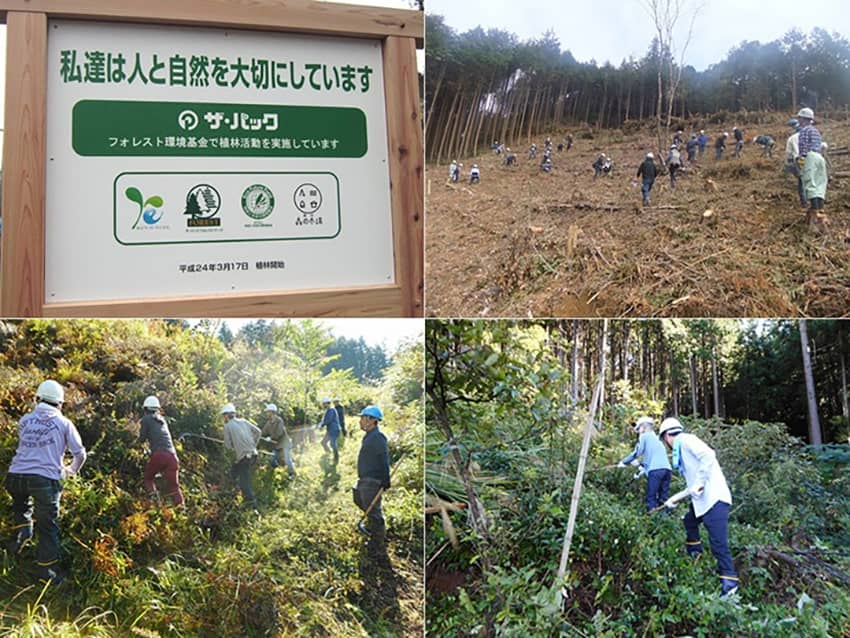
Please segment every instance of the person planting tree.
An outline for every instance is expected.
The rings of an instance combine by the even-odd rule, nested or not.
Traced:
[[[38,533],[38,544],[36,552],[37,577],[42,581],[58,585],[64,577],[59,567],[60,555],[59,530],[59,508],[62,489],[61,480],[77,474],[85,462],[87,454],[75,425],[63,415],[64,389],[56,380],[46,380],[37,387],[35,409],[20,419],[18,429],[19,441],[6,478],[6,488],[11,496],[16,534],[11,549],[17,554],[33,536],[33,515],[35,515],[35,529]],[[64,465],[64,455],[67,450],[74,459],[70,465]]]
[[[166,485],[167,494],[172,500],[175,506],[183,506],[184,498],[179,485],[179,462],[166,419],[160,412],[161,406],[158,397],[151,395],[146,398],[143,403],[144,416],[141,421],[138,439],[139,444],[148,443],[151,455],[143,473],[143,484],[149,496],[158,499],[158,494],[155,479],[156,473],[161,473]]]
[[[691,501],[683,522],[686,532],[686,551],[692,558],[698,558],[703,550],[700,539],[699,524],[703,525],[708,532],[711,551],[717,561],[719,577],[721,582],[721,598],[736,593],[739,587],[739,580],[735,570],[728,542],[728,527],[729,511],[732,503],[731,494],[713,449],[692,433],[684,433],[681,423],[676,418],[667,418],[661,424],[659,434],[662,441],[672,452],[672,467],[686,478],[687,489],[669,498],[663,505],[668,508],[673,507],[684,498],[690,497]]]
[[[652,511],[667,500],[672,472],[671,468],[664,446],[654,432],[654,420],[646,415],[638,419],[634,426],[634,430],[640,435],[634,451],[620,462],[617,467],[623,468],[642,459],[647,473],[647,480],[645,501],[648,511]]]

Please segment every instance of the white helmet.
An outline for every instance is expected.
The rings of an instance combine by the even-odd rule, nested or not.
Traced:
[[[801,108],[797,115],[798,118],[801,117],[809,119],[814,121],[814,114],[812,109],[807,107],[803,107],[805,108]]]
[[[646,158],[651,159],[655,158],[654,157],[654,155],[652,152],[648,152],[646,155]]]
[[[145,399],[143,403],[143,407],[147,409],[160,409],[161,407],[160,403],[157,397],[152,394]]]
[[[59,383],[54,380],[45,380],[38,386],[36,394],[37,399],[45,400],[54,403],[64,403],[64,389]]]
[[[265,410],[271,412],[277,413],[279,408],[275,405],[277,404],[270,403],[266,405]]]
[[[340,398],[339,397],[335,397],[333,400],[333,402],[338,403],[340,402]]]
[[[639,431],[643,425],[648,425],[654,429],[654,421],[651,417],[645,416],[641,416],[643,417],[638,418],[634,426],[635,431]]]
[[[324,397],[321,401],[322,404],[329,404],[331,403],[331,399],[328,397]]]
[[[821,150],[824,151],[828,151],[828,149],[829,147],[827,142],[822,142],[821,146]]]
[[[221,408],[220,413],[220,414],[224,415],[225,414],[234,414],[236,413],[236,409],[233,403],[227,403]]]
[[[659,431],[659,436],[663,436],[665,433],[672,434],[678,434],[682,432],[683,428],[681,424],[677,418],[669,417],[662,422]]]

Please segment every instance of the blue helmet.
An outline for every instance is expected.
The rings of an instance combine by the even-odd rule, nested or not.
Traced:
[[[795,118],[793,118],[789,120],[788,125],[790,127],[797,127],[799,124],[798,120]]]
[[[373,405],[369,405],[362,410],[358,416],[368,416],[376,419],[380,421],[383,417],[382,411],[377,406]]]

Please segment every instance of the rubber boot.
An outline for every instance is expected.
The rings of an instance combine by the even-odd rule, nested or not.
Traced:
[[[729,576],[720,576],[721,584],[721,598],[726,598],[738,592],[739,588],[739,580],[737,577]]]
[[[695,560],[699,559],[701,555],[703,550],[702,545],[700,541],[686,541],[686,549],[688,556]]]

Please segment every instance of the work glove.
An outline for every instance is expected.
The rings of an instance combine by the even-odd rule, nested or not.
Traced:
[[[619,468],[625,468],[626,466],[622,461],[618,463],[616,467]]]
[[[704,490],[704,484],[698,484],[688,489],[690,495],[696,497],[700,496]]]
[[[64,465],[61,470],[61,479],[65,480],[75,475],[71,465]]]
[[[805,158],[803,157],[800,157],[796,158],[796,163],[799,169],[802,169],[805,163]]]
[[[664,508],[671,509],[678,505],[679,501],[674,501],[672,497],[666,500],[664,504]]]
[[[640,465],[640,461],[638,459],[634,459],[630,464],[635,467],[637,467]]]
[[[270,443],[274,443],[274,442],[272,438],[267,436],[268,437],[264,437],[261,439],[263,442]]]

